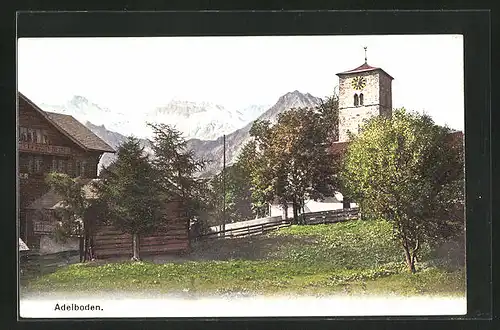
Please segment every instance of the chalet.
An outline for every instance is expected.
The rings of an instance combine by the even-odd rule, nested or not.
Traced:
[[[48,172],[61,172],[84,181],[84,191],[87,198],[95,198],[92,188],[92,181],[98,180],[98,163],[105,152],[115,153],[114,149],[94,134],[86,127],[71,116],[43,111],[23,94],[19,93],[19,184],[20,208],[19,219],[21,240],[25,242],[30,249],[44,253],[51,253],[66,250],[79,250],[80,241],[70,239],[65,243],[57,242],[52,238],[57,222],[56,209],[61,206],[62,197],[49,188],[44,179]],[[141,254],[183,253],[189,251],[189,221],[182,199],[179,195],[174,197],[162,208],[167,220],[162,228],[151,234],[140,238],[140,246]],[[132,237],[114,228],[101,218],[97,225],[90,232],[90,246],[94,257],[101,258],[130,256],[132,249]],[[93,217],[101,217],[96,212]]]
[[[84,179],[97,178],[98,163],[105,152],[115,153],[114,149],[98,137],[72,116],[43,111],[23,94],[19,93],[18,98],[19,117],[18,115],[19,186],[20,208],[19,219],[21,239],[32,249],[39,250],[41,239],[52,233],[54,225],[54,206],[59,202],[49,188],[45,180],[46,174],[50,172],[62,172],[74,177],[80,177]]]

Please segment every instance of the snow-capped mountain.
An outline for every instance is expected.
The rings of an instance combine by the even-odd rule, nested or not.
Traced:
[[[40,106],[42,110],[71,115],[84,124],[88,122],[98,126],[103,125],[109,130],[125,136],[132,134],[138,137],[151,138],[151,131],[147,125],[148,122],[155,123],[165,123],[176,127],[188,139],[195,138],[205,140],[215,139],[221,135],[230,133],[244,126],[256,118],[268,108],[263,105],[254,105],[241,110],[233,110],[227,109],[220,105],[204,102],[199,103],[187,101],[174,100],[165,105],[148,111],[126,114],[116,109],[112,110],[98,105],[82,96],[74,96],[72,99],[61,105],[50,105],[42,103]]]
[[[280,97],[276,103],[261,115],[257,118],[260,120],[268,120],[272,123],[276,122],[278,114],[291,108],[306,107],[315,107],[321,103],[321,99],[314,96],[308,93],[304,94],[296,90],[288,93]],[[198,139],[192,139],[188,141],[188,148],[192,149],[198,157],[213,161],[204,170],[204,175],[210,175],[218,172],[222,168],[223,152],[223,138],[221,136],[216,140],[205,141]],[[249,132],[254,121],[235,131],[230,134],[226,135],[226,161],[228,165],[232,164],[238,156],[243,146],[250,140],[250,136]]]
[[[174,100],[166,105],[141,114],[129,115],[102,107],[81,96],[76,96],[63,105],[54,106],[41,104],[43,110],[71,115],[84,124],[95,134],[116,149],[125,141],[127,136],[133,135],[139,138],[146,152],[151,153],[151,148],[148,140],[149,136],[146,122],[161,123],[172,125],[182,132],[188,141],[188,148],[192,149],[198,157],[213,161],[202,174],[207,175],[215,173],[222,168],[223,140],[222,136],[226,133],[226,156],[227,164],[234,162],[245,143],[250,139],[249,132],[253,122],[257,119],[275,122],[279,113],[295,107],[311,107],[316,106],[321,102],[320,98],[315,97],[308,93],[304,94],[296,90],[281,96],[273,106],[252,105],[239,111],[229,110],[220,105],[206,102],[199,103]],[[100,166],[106,166],[115,159],[116,154],[105,154],[101,159]]]
[[[254,121],[256,119],[271,107],[268,105],[250,105],[244,109],[240,111],[239,110],[240,115],[247,123],[250,122]]]
[[[73,96],[73,97],[62,105],[51,105],[43,103],[39,106],[46,111],[70,115],[77,119],[79,121],[84,124],[88,121],[96,125],[104,125],[111,130],[126,135],[138,132],[137,127],[137,123],[142,121],[140,120],[141,114],[132,116],[127,115],[122,112],[103,107],[93,102],[82,96]]]
[[[165,106],[159,107],[146,115],[146,122],[167,123],[175,127],[184,134],[185,139],[197,138],[204,140],[212,140],[224,134],[228,134],[242,127],[254,118],[250,115],[245,116],[246,112],[229,110],[220,105],[206,102],[198,103],[186,101],[173,100]]]

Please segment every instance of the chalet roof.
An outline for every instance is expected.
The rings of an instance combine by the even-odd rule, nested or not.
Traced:
[[[63,198],[52,189],[46,193],[39,198],[34,201],[25,208],[28,209],[37,210],[44,209],[55,209],[62,206],[62,202]],[[92,182],[99,179],[86,179],[86,183],[83,188],[86,198],[96,198],[96,196],[92,189]]]
[[[463,141],[464,135],[462,131],[457,131],[450,133],[447,137],[447,141],[448,141],[454,144],[459,144],[457,143],[463,144],[464,140]]]
[[[18,243],[19,247],[19,251],[25,251],[29,250],[28,246],[25,243],[20,237]]]
[[[88,128],[73,117],[69,115],[60,114],[51,112],[47,112],[43,110],[21,93],[17,94],[22,98],[44,117],[57,129],[62,133],[68,137],[74,142],[86,150],[92,150],[106,152],[115,153],[114,149],[96,135]]]
[[[339,73],[337,73],[338,76],[351,74],[365,72],[374,71],[379,70],[386,74],[386,75],[392,79],[394,79],[394,78],[382,69],[377,67],[375,67],[368,65],[365,61],[365,63],[358,67],[354,69],[346,71]]]
[[[47,116],[54,122],[62,129],[73,137],[86,147],[87,149],[114,153],[115,151],[114,149],[96,135],[88,128],[73,117],[69,115],[60,114],[51,112],[46,112]]]
[[[349,142],[335,142],[330,146],[329,150],[331,153],[332,154],[342,154],[345,150],[346,152]]]

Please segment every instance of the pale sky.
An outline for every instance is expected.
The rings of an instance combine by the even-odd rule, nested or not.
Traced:
[[[431,115],[437,123],[459,129],[464,128],[463,51],[463,38],[459,35],[434,35],[420,36],[403,35],[399,36],[324,36],[250,37],[171,37],[139,38],[54,38],[18,39],[18,89],[36,103],[63,104],[74,95],[80,95],[101,106],[116,111],[133,114],[167,104],[172,99],[213,102],[229,108],[241,109],[253,104],[273,105],[281,95],[296,90],[319,97],[331,95],[338,82],[337,73],[355,68],[364,62],[364,46],[368,46],[368,64],[383,69],[395,78],[393,82],[393,107],[404,107],[411,110],[424,111]]]

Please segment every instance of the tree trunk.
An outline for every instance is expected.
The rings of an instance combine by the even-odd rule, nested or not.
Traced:
[[[92,224],[88,219],[84,218],[83,225],[83,262],[90,261],[91,261],[93,257],[91,254],[92,243],[91,240],[91,236],[93,232]]]
[[[86,252],[85,249],[85,235],[80,235],[78,236],[79,240],[79,259],[80,263],[84,262],[86,258],[85,257]]]
[[[350,207],[350,200],[348,198],[344,197],[343,200],[343,209],[349,209]]]
[[[131,260],[134,261],[138,261],[140,260],[139,241],[139,235],[136,233],[134,233],[133,236],[133,256]]]
[[[294,197],[292,205],[293,209],[293,218],[294,224],[298,224],[298,204],[295,198]]]
[[[415,253],[412,254],[408,246],[404,244],[403,246],[405,253],[405,257],[407,265],[409,272],[413,274],[416,272],[415,263]]]
[[[304,226],[306,224],[305,217],[305,203],[302,199],[301,206],[301,222]]]
[[[284,203],[286,204],[282,204],[284,205],[282,206],[284,210],[284,217],[285,219],[283,220],[287,220],[288,218],[288,203]]]

